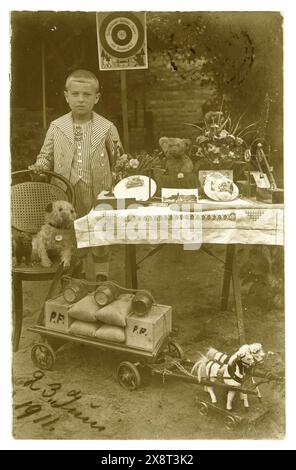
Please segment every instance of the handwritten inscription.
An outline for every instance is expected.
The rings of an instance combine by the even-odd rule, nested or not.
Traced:
[[[23,383],[23,388],[27,387],[34,392],[38,392],[38,396],[46,400],[46,403],[54,410],[60,410],[67,411],[70,415],[100,432],[104,430],[105,426],[100,425],[74,406],[69,406],[75,404],[83,398],[82,392],[79,390],[71,390],[65,393],[61,396],[56,397],[56,394],[62,392],[62,384],[58,382],[48,383],[44,386],[40,381],[45,377],[45,373],[39,369],[33,372],[33,377]],[[22,420],[38,414],[32,423],[39,424],[50,431],[54,431],[55,429],[54,425],[60,420],[59,416],[55,417],[50,413],[44,414],[43,404],[35,403],[31,400],[19,404],[15,404],[13,408],[17,411],[16,420]]]

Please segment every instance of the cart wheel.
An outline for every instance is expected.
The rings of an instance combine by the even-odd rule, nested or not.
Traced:
[[[34,364],[41,369],[49,370],[53,367],[55,360],[55,355],[54,351],[51,347],[50,345],[43,343],[38,343],[34,344],[31,350],[31,358]]]
[[[231,416],[227,416],[226,418],[225,416],[224,424],[225,428],[229,430],[234,430],[234,429],[237,425],[238,424],[236,420]]]
[[[184,359],[184,353],[180,345],[177,343],[173,341],[169,341],[167,345],[166,351],[168,355],[174,358],[180,359]]]
[[[200,415],[205,416],[207,416],[209,411],[208,406],[205,402],[200,402],[198,403],[199,409],[199,411]]]
[[[120,363],[117,372],[117,379],[121,386],[130,391],[132,391],[136,389],[140,386],[141,382],[141,378],[139,372],[137,368],[133,363],[126,361]]]

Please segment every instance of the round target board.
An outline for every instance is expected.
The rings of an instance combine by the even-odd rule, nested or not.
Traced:
[[[132,13],[126,12],[120,13],[112,13],[106,16],[101,23],[99,35],[101,44],[106,51],[110,55],[119,59],[124,59],[130,57],[139,51],[139,49],[143,46],[145,35],[144,26],[137,16]]]

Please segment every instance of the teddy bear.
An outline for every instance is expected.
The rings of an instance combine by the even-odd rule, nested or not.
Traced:
[[[191,158],[187,154],[189,149],[191,145],[191,139],[186,139],[167,137],[161,137],[159,140],[159,144],[163,152],[166,159],[166,170],[168,175],[173,176],[181,177],[187,174],[192,174],[194,167]]]

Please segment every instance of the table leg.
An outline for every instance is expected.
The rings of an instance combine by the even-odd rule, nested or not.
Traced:
[[[138,287],[137,275],[136,256],[136,245],[127,244],[126,246],[125,244],[125,281],[126,287],[132,287],[133,289],[137,289]]]
[[[96,275],[94,267],[93,257],[91,249],[89,249],[84,259],[85,267],[85,272],[86,280],[91,281],[95,281],[96,279]]]
[[[230,284],[232,272],[233,259],[235,250],[235,245],[233,244],[228,244],[226,248],[225,266],[224,271],[224,275],[222,291],[221,305],[221,309],[222,311],[226,311],[227,310],[229,295],[230,288]]]
[[[20,275],[13,273],[13,315],[14,319],[13,332],[13,350],[14,352],[18,351],[19,343],[22,329],[23,313],[23,301],[22,282],[22,278]]]
[[[233,252],[232,269],[232,275],[233,289],[235,304],[236,313],[239,338],[240,345],[245,344],[246,341],[245,336],[245,331],[243,313],[241,294],[240,285],[239,274],[236,259],[236,249],[234,244],[234,248]]]
[[[223,311],[227,310],[230,287],[230,281],[232,277],[233,292],[235,304],[235,308],[237,320],[238,331],[239,337],[239,341],[241,345],[245,343],[245,332],[243,314],[242,301],[241,296],[239,274],[236,259],[236,245],[234,244],[227,245],[226,254],[224,275],[222,293],[221,306],[221,310]]]

